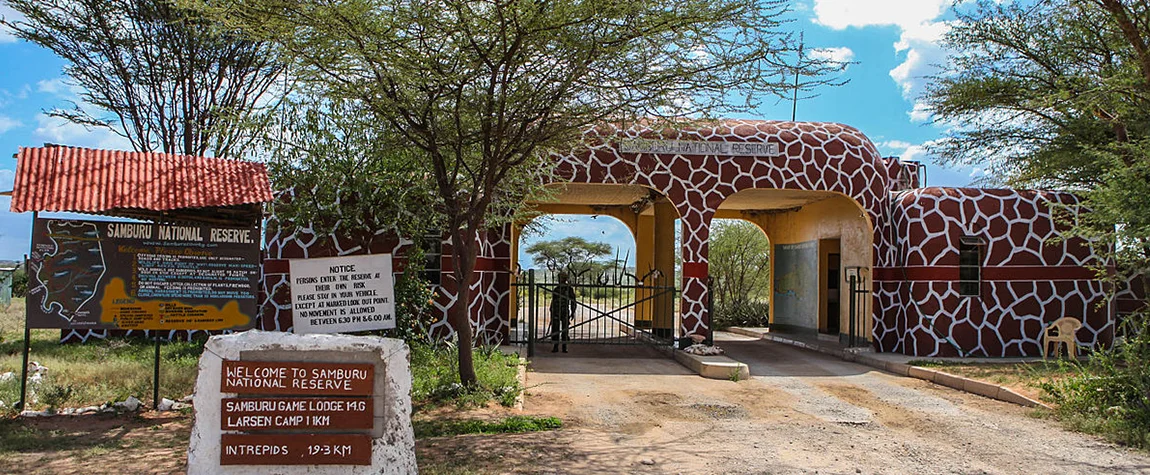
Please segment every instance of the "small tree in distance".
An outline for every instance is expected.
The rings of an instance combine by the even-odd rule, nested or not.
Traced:
[[[525,250],[537,262],[541,262],[552,272],[566,271],[578,272],[589,269],[597,259],[610,254],[612,250],[610,244],[599,242],[590,242],[583,238],[571,236],[558,240],[536,242]]]

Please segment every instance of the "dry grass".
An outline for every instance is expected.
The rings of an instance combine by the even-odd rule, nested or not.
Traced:
[[[930,361],[911,361],[912,365],[925,367],[968,378],[1004,386],[1033,399],[1043,399],[1042,384],[1070,376],[1079,372],[1073,365],[1055,360],[1024,363],[957,363]]]
[[[40,396],[56,388],[71,388],[70,397],[60,403],[60,407],[78,407],[122,400],[131,395],[150,403],[152,391],[153,342],[137,339],[112,339],[84,344],[58,344],[60,330],[32,330],[30,360],[49,368],[43,382],[30,393],[29,409],[42,409],[46,407]],[[191,393],[196,375],[196,368],[203,342],[172,342],[161,345],[161,397],[177,399]],[[24,299],[13,299],[13,305],[0,313],[0,374],[8,372],[19,373],[23,340]],[[17,377],[0,383],[0,400],[7,409],[19,398],[19,382]]]

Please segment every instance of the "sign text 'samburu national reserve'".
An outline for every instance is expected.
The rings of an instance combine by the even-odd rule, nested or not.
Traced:
[[[257,287],[260,274],[259,229],[195,225],[38,219],[34,222],[33,239],[29,266],[28,325],[35,328],[135,329],[158,330],[241,330],[253,326],[257,311]]]
[[[394,283],[392,272],[392,260],[390,254],[369,255],[290,260],[290,265],[293,323],[294,333],[336,333],[395,328]]]

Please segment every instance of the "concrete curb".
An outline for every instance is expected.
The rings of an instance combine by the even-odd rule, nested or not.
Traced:
[[[526,390],[526,377],[528,362],[526,358],[526,351],[524,347],[514,347],[503,345],[499,349],[506,354],[518,356],[517,375],[517,379],[520,385],[520,391],[516,397],[513,409],[522,410],[523,408]]]
[[[703,377],[711,379],[736,379],[741,380],[750,378],[749,367],[745,364],[723,355],[706,356],[690,354],[680,350],[674,350],[674,357],[676,361]]]
[[[838,357],[844,360],[861,364],[895,374],[932,382],[943,386],[981,396],[1026,407],[1052,409],[1049,405],[1019,394],[1008,388],[994,384],[953,375],[942,371],[877,358],[860,351],[848,351],[828,345],[812,344],[770,334],[736,327],[725,330],[731,333],[767,340]]]

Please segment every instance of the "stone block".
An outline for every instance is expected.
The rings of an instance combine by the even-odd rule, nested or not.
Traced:
[[[188,452],[188,475],[207,474],[238,475],[273,473],[280,474],[405,474],[417,472],[411,416],[411,375],[408,360],[409,350],[403,341],[377,337],[316,334],[302,335],[253,330],[230,335],[214,336],[209,340],[201,357],[194,396],[195,419]],[[284,361],[318,363],[370,363],[375,365],[375,379],[372,393],[375,419],[371,433],[370,465],[221,465],[221,435],[239,433],[221,430],[221,398],[237,396],[232,393],[221,393],[223,360],[264,361]]]

